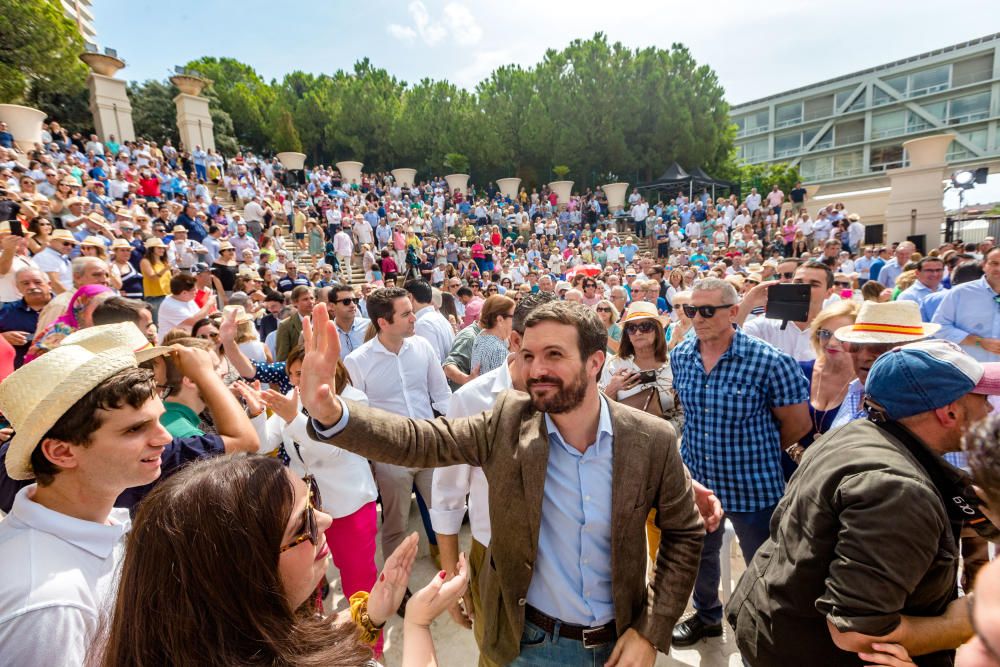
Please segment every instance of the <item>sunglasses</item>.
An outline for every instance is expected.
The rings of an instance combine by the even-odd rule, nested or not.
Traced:
[[[834,332],[827,329],[818,329],[816,333],[817,333],[817,338],[824,344],[834,337]]]
[[[851,288],[851,283],[849,282],[834,282],[835,286],[845,288]]]
[[[314,512],[322,510],[321,496],[318,485],[313,475],[307,475],[302,479],[308,486],[307,502],[303,517],[304,531],[294,537],[292,541],[279,549],[281,553],[293,548],[307,540],[315,546],[319,541],[319,528]]]
[[[595,308],[596,312],[607,313],[608,313],[612,312],[610,308],[606,307],[599,307]]]
[[[702,318],[709,319],[713,318],[718,310],[730,308],[735,304],[724,304],[715,306],[711,305],[693,306],[684,304],[681,308],[687,317],[692,318],[697,314],[701,315]]]
[[[361,302],[359,298],[344,298],[342,299],[338,299],[333,303],[338,303],[344,306],[357,305]]]
[[[629,324],[624,327],[624,332],[629,335],[633,335],[637,333],[648,333],[653,332],[656,328],[654,324],[650,321],[644,321],[642,322]]]
[[[789,280],[794,278],[794,272],[783,272],[779,274],[778,274],[781,278]]]

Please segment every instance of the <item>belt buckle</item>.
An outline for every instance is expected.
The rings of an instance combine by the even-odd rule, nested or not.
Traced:
[[[582,641],[584,649],[591,649],[599,647],[607,642],[601,641],[592,641],[588,638],[592,635],[598,635],[605,628],[587,628],[582,631]]]

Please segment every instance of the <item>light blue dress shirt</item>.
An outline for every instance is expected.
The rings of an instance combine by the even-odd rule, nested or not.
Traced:
[[[1000,339],[1000,306],[995,300],[996,294],[987,282],[985,276],[978,280],[962,284],[951,289],[942,300],[933,317],[933,322],[941,325],[941,329],[935,334],[936,338],[948,340],[958,344],[969,335],[973,335],[986,338]],[[981,362],[993,362],[1000,361],[1000,355],[994,354],[977,345],[962,345],[963,349],[974,358]]]
[[[371,321],[361,316],[355,316],[352,326],[350,331],[344,331],[336,324],[336,328],[340,338],[341,350],[340,355],[342,360],[349,354],[365,343],[365,334]]]
[[[526,598],[528,604],[550,616],[571,624],[600,627],[615,618],[612,595],[611,530],[613,430],[607,401],[602,396],[597,438],[583,453],[566,443],[548,414],[544,416],[550,446],[543,496],[537,554],[533,574]]]
[[[922,306],[923,302],[928,296],[945,288],[939,286],[938,290],[932,290],[917,279],[911,286],[904,290],[898,295],[897,300],[902,301],[911,301],[916,302],[918,306]]]

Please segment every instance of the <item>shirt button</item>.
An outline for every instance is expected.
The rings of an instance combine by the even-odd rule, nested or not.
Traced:
[[[589,502],[591,500],[591,496],[590,495],[586,495],[584,498],[584,500]]]
[[[525,606],[526,602],[525,598],[519,598],[518,601],[518,605],[521,606]]]

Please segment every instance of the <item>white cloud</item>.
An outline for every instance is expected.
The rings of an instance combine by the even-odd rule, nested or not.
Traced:
[[[414,22],[416,29],[422,40],[428,46],[433,46],[442,40],[447,34],[447,29],[438,22],[432,21],[428,11],[424,3],[419,0],[415,0],[408,5],[408,10]]]
[[[458,3],[451,3],[444,7],[444,21],[456,42],[468,46],[478,44],[483,36],[483,31],[476,19],[468,8]]]
[[[413,44],[418,36],[426,46],[434,46],[450,36],[458,45],[471,46],[479,43],[483,36],[483,31],[476,18],[466,6],[453,2],[444,6],[441,19],[433,19],[424,3],[420,0],[414,0],[406,7],[414,25],[406,26],[394,23],[387,26],[388,33],[397,40],[406,44]]]
[[[401,42],[412,45],[417,35],[416,31],[411,27],[397,24],[391,24],[386,28],[389,35]]]
[[[452,82],[469,90],[473,89],[481,81],[487,78],[498,67],[514,62],[513,54],[505,49],[500,50],[484,51],[477,51],[468,63],[454,71]]]

